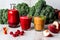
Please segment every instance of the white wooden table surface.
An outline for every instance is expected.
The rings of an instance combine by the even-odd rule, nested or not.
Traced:
[[[54,34],[54,37],[45,37],[41,34],[43,33],[39,31],[36,31],[33,29],[26,31],[25,32],[24,36],[20,36],[16,37],[15,38],[10,35],[9,32],[11,31],[15,32],[17,29],[21,30],[21,28],[20,27],[16,28],[9,28],[7,24],[2,25],[4,24],[0,24],[0,40],[42,40],[43,37],[43,40],[60,40],[60,33],[56,34]],[[6,35],[3,34],[3,30],[2,30],[4,26],[5,28],[5,25],[8,29],[8,34]],[[33,25],[34,24],[30,25],[33,26]]]

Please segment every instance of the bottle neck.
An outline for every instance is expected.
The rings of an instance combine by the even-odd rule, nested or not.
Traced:
[[[11,8],[9,9],[15,9],[15,4],[10,4]]]

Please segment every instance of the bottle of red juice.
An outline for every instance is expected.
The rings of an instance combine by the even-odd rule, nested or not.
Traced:
[[[8,9],[8,21],[9,27],[14,28],[16,28],[18,26],[19,22],[19,13],[17,9],[15,8],[15,4],[9,4],[11,5],[11,9]]]

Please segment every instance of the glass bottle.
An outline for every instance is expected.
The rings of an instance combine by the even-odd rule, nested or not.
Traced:
[[[8,10],[8,21],[9,27],[14,28],[19,26],[17,26],[19,23],[19,13],[17,9],[15,8],[15,4],[9,4],[11,5],[11,9]]]

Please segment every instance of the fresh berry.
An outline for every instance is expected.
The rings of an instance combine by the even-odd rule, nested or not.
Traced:
[[[24,31],[21,32],[24,33]]]
[[[16,35],[19,36],[19,32],[15,32]]]
[[[17,30],[17,33],[20,34],[20,30]]]
[[[14,32],[10,32],[10,35],[14,34],[12,33]]]
[[[20,35],[23,35],[22,31],[21,33],[20,31]]]
[[[21,30],[20,35],[24,35],[24,31],[22,31]]]
[[[10,33],[13,37],[17,37],[17,36],[25,34],[24,33],[24,31],[19,32],[21,31],[19,30],[18,30],[13,34],[12,30]]]
[[[19,31],[20,33],[20,30],[16,30]]]
[[[17,35],[15,34],[13,34],[13,37],[17,37]]]

